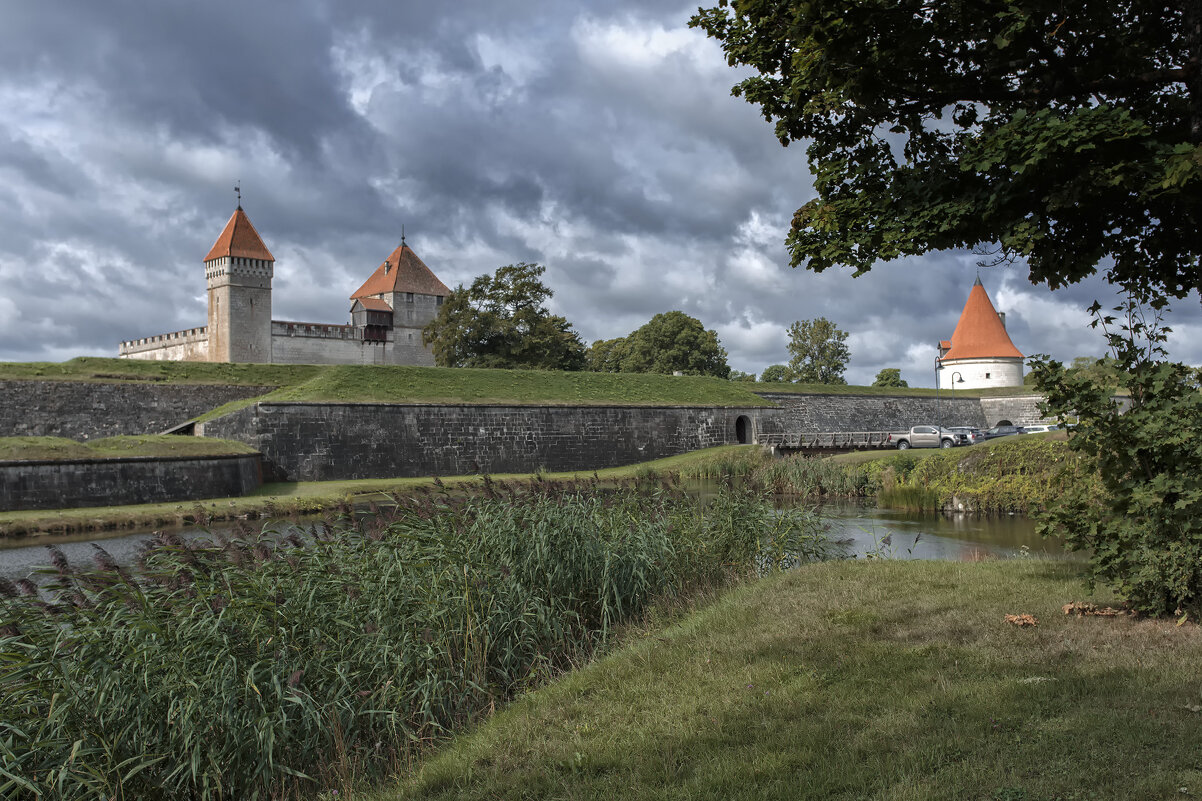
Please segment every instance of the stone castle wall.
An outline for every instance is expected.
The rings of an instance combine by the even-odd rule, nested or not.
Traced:
[[[149,384],[142,382],[103,383],[96,382],[0,380],[0,436],[57,436],[83,440],[112,436],[158,433],[231,401],[259,396],[275,388],[267,386],[191,385]]]
[[[1037,395],[1024,396],[988,398],[980,399],[981,408],[986,420],[985,427],[992,427],[1004,421],[1009,421],[1009,424],[1021,426],[1025,425],[1048,424],[1056,422],[1054,418],[1043,417],[1039,407],[1044,397]]]
[[[118,354],[120,358],[168,361],[208,361],[208,342],[207,325],[202,327],[137,339],[120,343]]]
[[[778,433],[855,432],[883,432],[907,430],[916,425],[934,425],[941,420],[944,426],[967,426],[984,427],[988,416],[983,413],[981,399],[963,398],[828,394],[816,395],[763,391],[755,393],[777,404],[781,411],[772,423],[781,427]]]
[[[139,457],[61,462],[0,461],[0,511],[108,506],[243,496],[262,484],[258,454],[240,455],[174,459]]]
[[[590,470],[629,464],[737,441],[736,422],[740,416],[747,417],[748,430],[762,426],[777,410],[760,408],[484,406],[461,405],[260,403],[203,424],[203,435],[243,441],[262,452],[265,481],[296,481],[515,472]]]
[[[352,326],[285,322],[275,320],[272,325],[272,362],[282,364],[376,364],[436,366],[432,352],[422,344],[421,329],[398,327],[387,332],[387,340],[383,342],[365,341],[361,339],[359,330]]]

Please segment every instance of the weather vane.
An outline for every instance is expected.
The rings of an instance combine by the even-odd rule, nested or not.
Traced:
[[[401,246],[404,247],[406,243],[405,232],[405,227],[403,223],[402,225],[402,237]]]
[[[240,179],[236,184],[234,188],[236,193],[237,203],[237,208],[241,210],[241,200]]]

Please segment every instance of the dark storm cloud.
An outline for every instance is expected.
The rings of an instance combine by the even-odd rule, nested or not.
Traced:
[[[9,4],[0,36],[0,283],[0,359],[59,359],[83,353],[114,354],[119,340],[204,324],[203,257],[232,210],[234,181],[242,181],[245,207],[277,259],[274,306],[276,318],[343,322],[349,295],[397,244],[402,223],[418,254],[451,286],[510,262],[545,263],[555,311],[568,317],[587,340],[625,335],[658,312],[681,308],[718,331],[736,368],[753,371],[787,359],[785,330],[792,321],[825,315],[852,334],[851,381],[868,382],[881,367],[900,367],[913,384],[927,384],[936,341],[950,336],[977,269],[971,254],[943,253],[882,265],[858,279],[834,269],[821,276],[790,268],[783,241],[792,212],[813,194],[802,147],[781,148],[755,108],[729,95],[740,76],[726,66],[717,46],[685,27],[694,3],[464,0],[455,4],[314,0],[291,3],[75,2]],[[1085,328],[1081,309],[1108,290],[1097,280],[1053,294],[1027,284],[1024,271],[1014,267],[981,272],[1020,349],[1064,357],[1101,352],[1101,339]],[[1199,362],[1197,304],[1181,306],[1175,355]]]

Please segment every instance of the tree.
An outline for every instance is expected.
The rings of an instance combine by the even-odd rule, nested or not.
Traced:
[[[884,368],[878,372],[872,386],[877,387],[900,388],[908,387],[908,383],[901,378],[901,372],[899,368]]]
[[[842,375],[850,358],[850,352],[845,342],[849,335],[824,317],[792,323],[788,331],[790,338],[788,348],[792,356],[788,367],[795,381],[803,383],[832,384],[847,384]]]
[[[650,321],[626,337],[613,340],[600,340],[590,349],[589,366],[593,370],[670,374],[678,371],[688,375],[710,375],[726,379],[730,374],[726,351],[721,347],[715,331],[705,329],[700,321],[680,311],[673,311],[655,315]]]
[[[775,364],[767,367],[763,370],[760,376],[760,381],[768,383],[782,383],[792,381],[791,373],[787,366],[779,364]]]
[[[626,338],[619,337],[608,340],[597,340],[590,347],[587,353],[587,369],[596,372],[622,372],[622,364],[629,353],[629,346]]]
[[[585,367],[585,347],[565,318],[550,313],[543,305],[553,294],[540,280],[546,268],[538,264],[520,263],[499,268],[493,276],[478,276],[469,288],[456,287],[439,309],[438,316],[423,329],[423,341],[431,346],[439,366],[579,370]]]
[[[739,382],[754,383],[756,380],[756,375],[753,373],[748,373],[732,369],[728,377],[729,381]]]
[[[1089,582],[1103,581],[1113,586],[1136,610],[1153,615],[1188,613],[1196,620],[1202,612],[1202,421],[1202,393],[1195,368],[1165,360],[1163,347],[1168,331],[1147,294],[1133,293],[1113,317],[1101,314],[1099,304],[1094,304],[1095,324],[1103,328],[1111,348],[1112,364],[1103,371],[1068,368],[1043,356],[1032,360],[1037,387],[1046,396],[1048,409],[1064,420],[1077,420],[1067,445],[1097,469],[1097,482],[1073,482],[1052,501],[1038,528],[1043,533],[1063,537],[1070,548],[1089,552]],[[1128,394],[1120,403],[1115,397],[1115,379]],[[1122,330],[1110,330],[1116,318]]]
[[[1070,4],[1040,0],[982,0],[978,2],[867,2],[863,0],[722,0],[717,7],[699,10],[690,23],[720,41],[731,66],[748,66],[759,73],[739,82],[733,92],[760,106],[782,144],[805,140],[817,196],[796,212],[788,238],[793,264],[820,272],[833,265],[851,265],[859,276],[876,263],[940,249],[969,247],[1028,262],[1031,280],[1056,287],[1079,280],[1104,266],[1106,278],[1122,286],[1146,285],[1179,299],[1201,284],[1202,220],[1202,6],[1192,0]]]

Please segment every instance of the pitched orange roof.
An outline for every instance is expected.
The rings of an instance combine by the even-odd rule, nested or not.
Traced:
[[[447,296],[451,292],[416,255],[410,247],[403,243],[375,271],[363,285],[351,295],[352,299],[395,292],[407,292],[431,295]]]
[[[956,328],[951,337],[951,348],[943,357],[944,361],[957,359],[980,358],[1024,358],[1010,339],[1000,318],[978,278],[971,290]]]
[[[274,257],[266,247],[248,217],[239,205],[232,215],[220,236],[204,259],[205,262],[219,257],[226,256],[274,261]]]
[[[360,304],[365,309],[371,311],[380,311],[392,313],[393,309],[388,303],[381,299],[367,297],[369,298],[356,298],[356,303]],[[352,309],[355,307],[353,303]]]

